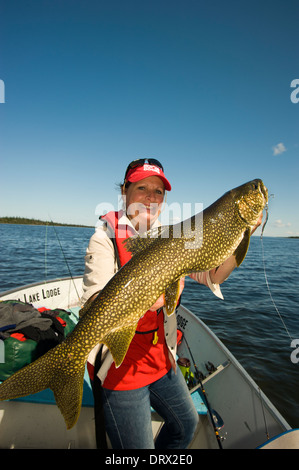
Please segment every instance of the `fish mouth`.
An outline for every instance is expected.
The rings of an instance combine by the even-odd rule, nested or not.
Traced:
[[[260,182],[260,191],[263,196],[265,204],[268,202],[268,190],[267,188],[261,180]]]
[[[268,200],[268,190],[261,179],[256,179],[250,182],[251,190],[255,193],[259,192],[263,199],[263,207],[267,206]],[[262,209],[262,208],[258,211],[257,209],[253,207],[251,201],[246,200],[246,198],[242,198],[244,203],[245,203],[253,213],[258,215]]]
[[[251,181],[253,190],[258,190],[263,197],[265,205],[268,201],[268,190],[261,179],[256,179],[256,180]]]

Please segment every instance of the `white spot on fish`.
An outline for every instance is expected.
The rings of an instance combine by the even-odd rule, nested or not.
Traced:
[[[131,279],[131,280],[127,282],[127,283],[124,287],[124,288],[128,287],[128,286],[132,281],[134,279]]]

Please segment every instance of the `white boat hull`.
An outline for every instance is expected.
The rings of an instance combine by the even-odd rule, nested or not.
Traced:
[[[236,359],[223,344],[203,322],[188,310],[181,306],[177,314],[178,326],[183,325],[182,329],[186,337],[197,367],[202,372],[206,371],[205,365],[209,360],[220,371],[212,373],[203,384],[211,407],[215,409],[224,421],[224,426],[220,433],[225,438],[222,443],[222,447],[236,449],[255,448],[266,440],[290,428],[288,424],[268,399],[260,390],[252,379]],[[192,363],[189,350],[184,340],[178,350],[179,356],[188,357]],[[199,447],[199,442],[194,442],[194,448]]]
[[[199,370],[207,374],[205,364],[209,361],[218,369],[203,381],[209,403],[219,414],[224,422],[224,427],[219,431],[222,449],[256,448],[274,437],[292,429],[235,358],[222,343],[201,320],[181,305],[177,311],[178,327],[183,333],[188,343],[184,339],[178,349],[178,356],[190,358],[191,368],[195,374],[193,359]],[[43,403],[33,395],[27,399],[0,402],[0,448],[86,448],[96,448],[94,428],[94,416],[89,379],[86,372],[84,385],[86,393],[78,423],[70,430],[66,430],[65,422],[52,398]],[[82,277],[55,280],[45,283],[36,284],[1,294],[0,300],[16,299],[31,303],[36,307],[57,308],[70,309],[75,320],[77,317],[80,297],[82,293]],[[208,414],[201,410],[198,430],[190,447],[194,449],[205,448],[220,448]],[[153,432],[155,437],[164,422],[153,412]]]

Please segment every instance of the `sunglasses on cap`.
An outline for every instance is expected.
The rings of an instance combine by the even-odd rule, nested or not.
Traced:
[[[146,163],[157,166],[159,168],[164,172],[164,169],[162,165],[158,160],[151,158],[140,158],[142,159],[138,159],[131,162],[128,166],[125,173],[125,181],[127,176],[127,175],[130,170],[140,166],[142,166]]]

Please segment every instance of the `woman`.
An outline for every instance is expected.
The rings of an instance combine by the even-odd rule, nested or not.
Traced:
[[[88,361],[89,371],[94,384],[94,390],[96,415],[101,402],[103,407],[106,430],[113,448],[173,449],[187,448],[191,441],[198,423],[198,417],[183,376],[175,364],[177,328],[175,315],[164,315],[164,296],[161,296],[139,321],[135,334],[123,362],[120,367],[116,368],[110,353],[105,347],[97,346],[90,354]],[[126,171],[121,190],[124,201],[124,210],[107,214],[101,218],[102,224],[91,238],[86,255],[83,302],[92,301],[118,269],[130,259],[131,254],[126,251],[122,243],[125,238],[160,225],[158,219],[163,203],[166,191],[171,191],[171,186],[164,173],[162,165],[155,159],[140,159],[130,163]],[[207,285],[216,295],[221,296],[219,284],[225,280],[236,266],[235,257],[231,256],[222,266],[205,273],[196,273],[190,276],[200,283]],[[151,423],[151,406],[158,412],[165,422],[154,444]],[[96,419],[96,430],[98,436],[100,425]],[[185,281],[181,280],[181,293]],[[102,384],[99,388],[99,378]]]

